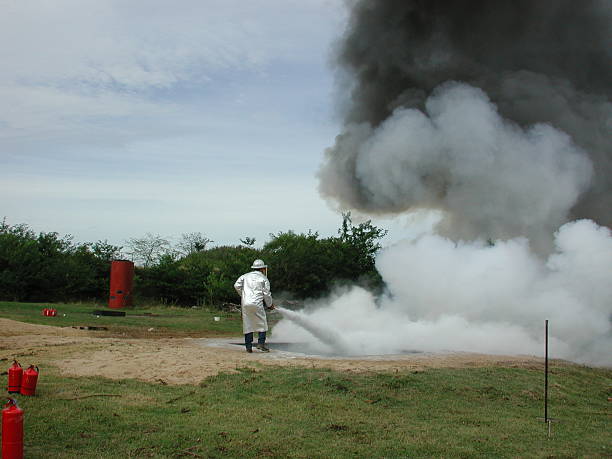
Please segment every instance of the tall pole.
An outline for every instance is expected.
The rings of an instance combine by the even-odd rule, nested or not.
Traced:
[[[545,396],[544,417],[544,421],[548,423],[548,320],[545,320],[545,391],[544,398]]]

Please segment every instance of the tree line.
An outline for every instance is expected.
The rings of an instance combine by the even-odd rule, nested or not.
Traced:
[[[370,221],[354,225],[349,212],[343,216],[337,236],[321,237],[317,232],[297,233],[290,231],[270,235],[270,239],[260,248],[255,248],[255,238],[245,237],[236,245],[212,246],[213,241],[199,233],[184,233],[174,245],[169,239],[149,233],[140,238],[128,239],[123,247],[103,241],[76,244],[71,236],[62,236],[55,232],[35,232],[25,224],[10,225],[5,220],[0,223],[0,300],[34,302],[108,301],[110,262],[115,259],[130,259],[136,262],[134,288],[135,303],[156,303],[187,306],[194,305],[218,306],[239,301],[232,285],[240,275],[248,271],[254,259],[261,258],[270,266],[269,275],[274,294],[290,299],[315,298],[327,294],[334,286],[346,283],[358,283],[370,289],[382,289],[382,281],[375,267],[374,260],[386,231],[373,225]]]

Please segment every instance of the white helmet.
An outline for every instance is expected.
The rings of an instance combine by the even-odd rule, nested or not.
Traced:
[[[267,268],[267,265],[260,259],[256,259],[253,263],[251,267],[252,269],[256,269]]]

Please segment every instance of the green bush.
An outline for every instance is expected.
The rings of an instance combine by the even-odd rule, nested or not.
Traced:
[[[313,298],[325,295],[338,283],[358,283],[370,289],[381,289],[382,280],[375,268],[375,254],[380,248],[380,240],[387,232],[376,227],[369,221],[356,226],[351,223],[350,214],[344,214],[342,227],[337,237],[319,238],[318,233],[296,234],[290,231],[273,235],[271,240],[263,248],[262,255],[271,268],[269,275],[275,291],[287,292],[298,298]]]
[[[233,287],[235,280],[249,270],[254,259],[262,257],[270,267],[269,275],[273,292],[301,299],[326,295],[336,284],[358,282],[370,288],[380,288],[382,282],[375,268],[374,257],[380,246],[379,241],[387,233],[368,222],[353,226],[349,213],[345,214],[337,237],[320,238],[317,232],[298,234],[291,231],[274,234],[261,250],[253,247],[254,239],[246,238],[242,245],[214,247],[193,252],[183,256],[171,251],[158,257],[156,261],[145,267],[136,267],[134,295],[136,302],[151,302],[173,305],[218,305],[228,302],[237,303],[239,299]],[[84,244],[74,244],[70,236],[61,237],[53,232],[36,234],[25,225],[9,225],[2,221],[0,225],[0,300],[21,301],[62,301],[91,300],[106,301],[108,294],[110,261],[118,256],[121,248],[102,241]]]
[[[25,225],[9,225],[3,221],[0,225],[0,300],[29,301],[69,301],[101,298],[107,295],[109,278],[109,262],[119,248],[102,241],[91,244],[74,244],[69,236],[61,237],[54,232],[36,234]]]

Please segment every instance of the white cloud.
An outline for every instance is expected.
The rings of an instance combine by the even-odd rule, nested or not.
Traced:
[[[291,229],[297,231],[319,230],[324,234],[333,234],[340,223],[339,216],[323,207],[315,191],[316,185],[313,177],[278,176],[269,181],[249,181],[240,176],[204,174],[201,180],[185,180],[180,176],[168,176],[156,181],[149,177],[128,180],[110,177],[77,178],[17,176],[0,182],[0,195],[3,199],[2,211],[10,223],[26,222],[37,231],[56,231],[62,234],[72,233],[79,241],[107,239],[119,245],[129,237],[140,236],[146,232],[160,233],[166,236],[176,236],[184,232],[201,231],[220,244],[237,244],[241,236],[255,237],[260,245],[269,239],[269,234]],[[260,205],[244,205],[247,192],[250,201]]]
[[[143,110],[167,112],[164,106],[174,97],[166,91],[188,87],[187,91],[200,91],[208,85],[215,91],[217,85],[239,77],[231,72],[266,72],[273,63],[282,61],[286,64],[316,58],[316,53],[325,52],[333,21],[323,20],[328,11],[338,11],[332,2],[228,1],[139,1],[133,2],[60,0],[49,2],[40,0],[25,2],[2,2],[0,20],[0,57],[4,69],[0,77],[0,104],[13,110],[0,115],[4,136],[11,135],[13,129],[44,130],[48,124],[70,126],[75,117],[106,116],[111,117],[140,116]],[[314,32],[311,21],[317,19],[323,33]]]
[[[326,67],[330,46],[344,19],[340,0],[255,0],[247,2],[236,0],[135,1],[109,0],[68,0],[19,2],[0,0],[0,105],[0,217],[6,215],[11,223],[26,222],[40,230],[72,233],[79,239],[111,238],[117,240],[149,231],[179,233],[185,230],[206,230],[207,221],[214,220],[222,239],[230,226],[245,235],[241,220],[254,220],[246,209],[241,216],[229,210],[240,195],[253,190],[249,170],[254,164],[263,171],[261,181],[267,182],[261,193],[276,210],[258,230],[258,240],[263,241],[271,230],[319,228],[337,220],[318,198],[312,178],[322,150],[337,130],[330,125],[332,76]],[[300,202],[311,215],[292,209],[291,202]],[[115,213],[122,215],[122,227],[119,231],[113,220]]]
[[[118,85],[137,90],[149,87],[167,87],[182,81],[202,81],[211,73],[225,69],[236,69],[262,66],[274,59],[296,59],[295,47],[303,47],[302,39],[320,40],[312,30],[311,20],[319,18],[318,27],[326,27],[329,21],[321,21],[329,11],[337,11],[332,2],[243,1],[183,1],[179,3],[167,1],[100,1],[58,0],[54,1],[2,2],[0,20],[0,54],[5,70],[3,80],[20,80],[27,84],[60,85],[67,83],[103,87]]]

